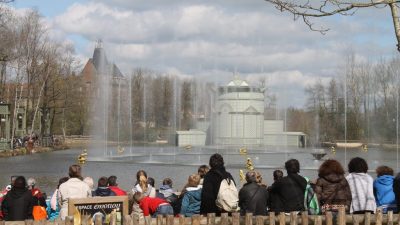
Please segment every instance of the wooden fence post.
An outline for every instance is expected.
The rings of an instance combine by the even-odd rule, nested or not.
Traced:
[[[346,218],[345,209],[344,207],[340,207],[338,210],[338,212],[337,225],[346,225]]]
[[[123,219],[123,224],[126,225],[133,225],[133,221],[131,216],[129,215],[125,215]]]
[[[308,213],[307,211],[303,211],[301,215],[301,217],[302,225],[308,225],[309,222]]]
[[[163,225],[163,215],[157,215],[156,220],[156,225]]]
[[[246,213],[245,216],[245,225],[253,225],[252,220],[253,214],[251,213]],[[238,225],[240,224],[240,220],[239,223]]]
[[[275,225],[275,212],[269,212],[269,225]]]
[[[221,218],[220,225],[228,225],[228,213],[221,213]]]
[[[237,212],[233,213],[232,214],[232,225],[240,225],[240,214]]]
[[[388,211],[387,216],[388,220],[387,218],[387,225],[393,225],[393,211],[389,210],[391,211]]]
[[[285,225],[285,213],[284,212],[280,212],[279,217],[279,225]]]
[[[152,225],[152,220],[151,216],[145,216],[144,219],[145,225]]]
[[[382,222],[383,218],[382,209],[380,208],[379,207],[376,211],[376,215],[375,220],[376,218],[375,225],[382,225],[383,221]]]
[[[174,215],[167,215],[166,220],[166,225],[174,225]]]
[[[180,214],[179,221],[179,225],[185,225],[185,216],[181,215]]]
[[[331,211],[327,211],[325,214],[326,225],[333,225],[333,216]]]
[[[109,225],[116,225],[117,221],[117,219],[116,212],[112,211],[114,212],[111,212],[110,217],[110,221]],[[89,225],[91,225],[90,223]]]
[[[354,215],[352,216],[353,220],[352,223],[353,221],[353,225],[359,225],[361,220],[361,217],[363,216],[359,215]]]
[[[256,216],[256,225],[264,225],[264,216]]]
[[[91,220],[91,216],[89,215],[82,215],[81,218],[81,225],[91,225],[91,221],[89,220]]]
[[[216,214],[214,213],[208,213],[207,216],[207,225],[215,225],[215,220]]]
[[[290,225],[297,225],[297,212],[290,212]]]
[[[5,221],[0,221],[0,225],[5,225]]]
[[[314,225],[322,225],[322,216],[318,215],[315,216]]]
[[[31,219],[29,220],[25,220],[25,225],[33,225],[33,220]],[[64,223],[65,225],[65,221],[63,221]],[[61,218],[60,217],[60,219],[61,219]]]
[[[140,218],[138,214],[132,214],[131,218],[132,222],[133,225],[139,225],[139,220]]]
[[[191,225],[200,225],[200,222],[201,216],[197,214],[195,215],[194,215],[190,218],[192,218]]]
[[[65,225],[74,225],[74,217],[72,216],[67,216],[65,219]]]
[[[102,218],[103,220],[102,215],[98,214],[97,215],[96,213],[95,218],[94,224],[97,225],[102,225],[103,223]]]
[[[370,225],[371,223],[371,212],[366,212],[364,218],[364,225]]]

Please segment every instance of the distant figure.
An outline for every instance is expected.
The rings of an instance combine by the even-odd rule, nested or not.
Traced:
[[[199,185],[203,185],[204,177],[205,175],[209,170],[210,169],[208,165],[201,165],[198,169],[198,174],[200,177],[201,178],[200,183]]]
[[[271,192],[271,188],[272,186],[267,187],[267,188],[269,195],[268,201],[267,206],[268,204],[269,211],[275,212],[278,208],[279,209],[283,208],[283,203],[281,202],[281,198],[275,193]],[[274,172],[273,170],[273,175],[274,183],[279,180],[283,178],[283,172],[280,170],[275,170]]]
[[[82,181],[81,168],[79,165],[73,165],[69,167],[69,175],[70,179],[64,183],[60,185],[60,186],[59,190],[60,194],[58,197],[58,201],[61,206],[60,215],[61,219],[65,221],[65,218],[68,214],[68,200],[72,198],[84,198],[91,197],[91,190],[88,185],[84,182]]]
[[[36,185],[36,181],[35,179],[31,177],[32,178],[28,178],[27,185],[28,185],[28,189],[31,190],[33,198],[34,198],[34,206],[38,205],[42,206],[46,208],[47,207],[46,202],[46,200],[47,196],[43,193],[41,192],[39,188],[35,187]]]
[[[92,196],[95,197],[101,197],[116,196],[116,194],[109,188],[107,184],[108,184],[108,178],[106,177],[100,177],[98,181],[98,186],[96,190],[92,192]]]
[[[118,187],[117,178],[117,177],[113,175],[108,178],[108,187],[118,196],[125,196],[127,195],[126,191],[125,191]]]
[[[354,157],[356,158],[351,159],[348,165],[348,171],[349,173],[346,178],[349,184],[352,195],[352,201],[350,209],[350,213],[357,214],[363,214],[366,212],[376,212],[376,204],[374,195],[373,190],[373,178],[367,174],[368,168],[367,162],[363,159],[359,157]]]
[[[1,207],[4,219],[4,220],[9,221],[23,221],[29,219],[33,219],[32,213],[34,202],[31,191],[27,189],[27,184],[25,178],[22,176],[17,177],[10,191],[5,196]]]
[[[211,168],[206,174],[204,178],[203,186],[201,196],[201,206],[200,213],[203,214],[211,213],[215,213],[219,216],[222,211],[216,204],[216,201],[222,180],[228,178],[234,182],[234,180],[231,174],[225,170],[223,157],[217,153],[211,156],[209,160],[209,164]]]
[[[393,188],[394,178],[393,173],[394,175],[393,169],[387,166],[380,166],[376,169],[377,177],[373,184],[374,189],[374,193],[376,200],[377,207],[383,208],[382,209],[383,213],[388,213],[386,212],[390,210],[396,212],[398,211],[397,206],[395,195]]]
[[[189,217],[195,214],[199,214],[200,212],[201,198],[201,191],[202,193],[200,182],[200,175],[196,174],[193,174],[189,176],[187,184],[185,186],[185,191],[183,195],[182,203],[181,204],[180,215],[184,216]]]
[[[241,189],[239,193],[239,201],[240,211],[241,215],[245,215],[247,213],[253,213],[253,215],[266,215],[267,211],[268,192],[265,186],[257,184],[257,171],[250,171],[246,173],[246,183]]]
[[[304,205],[304,196],[307,183],[306,179],[298,174],[300,171],[300,165],[297,159],[289,159],[285,164],[285,168],[287,172],[287,176],[284,177],[278,180],[273,183],[270,189],[271,193],[279,197],[282,204],[276,204],[274,211],[277,212],[282,212],[303,211],[305,210]]]
[[[157,215],[173,215],[173,209],[171,205],[165,200],[157,197],[154,198],[146,196],[139,192],[134,193],[134,201],[139,205],[143,212],[143,216],[147,216],[151,215],[153,217],[157,217]]]
[[[340,163],[336,160],[330,159],[322,163],[319,169],[318,174],[318,178],[316,182],[315,189],[315,193],[316,193],[321,206],[323,212],[330,211],[337,212],[340,207],[345,207],[346,212],[349,212],[351,202],[352,198],[350,187],[344,175],[344,170]]]
[[[48,217],[47,219],[51,221],[53,221],[59,217],[60,209],[60,205],[58,201],[58,196],[60,195],[59,190],[60,185],[68,181],[69,177],[64,177],[60,179],[59,178],[59,182],[57,188],[54,192],[50,199],[50,204],[48,204],[47,209],[46,209]]]

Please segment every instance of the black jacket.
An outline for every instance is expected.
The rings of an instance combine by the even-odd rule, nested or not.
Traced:
[[[271,194],[277,198],[280,203],[276,204],[272,203],[276,207],[272,211],[278,212],[305,211],[304,204],[304,199],[305,189],[308,182],[303,177],[297,174],[289,174],[289,175],[273,183],[271,187]]]
[[[116,195],[110,188],[106,187],[99,187],[94,191],[92,192],[92,196],[95,197],[95,196],[100,197],[116,196]]]
[[[218,194],[221,182],[224,179],[229,178],[234,181],[233,178],[230,173],[226,172],[225,168],[223,167],[219,167],[221,168],[214,168],[210,169],[204,177],[202,192],[201,197],[201,202],[200,213],[203,214],[212,213],[216,213],[218,216],[221,212],[221,211],[216,205],[216,201]]]
[[[396,200],[398,209],[400,209],[400,173],[398,173],[393,182],[393,191],[395,195]]]
[[[239,203],[241,214],[243,215],[246,213],[253,213],[253,215],[266,215],[267,210],[268,192],[266,188],[254,182],[250,182],[252,183],[247,183],[243,186],[239,192]]]
[[[6,194],[3,200],[2,205],[2,211],[4,216],[4,220],[9,221],[21,221],[33,218],[32,213],[34,203],[31,191],[27,189],[18,189],[14,188]]]

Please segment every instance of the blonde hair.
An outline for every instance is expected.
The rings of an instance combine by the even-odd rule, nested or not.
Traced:
[[[189,176],[187,185],[185,186],[190,187],[197,187],[200,183],[200,179],[201,179],[200,175],[197,174],[193,174]]]
[[[146,177],[143,175],[142,174],[139,178],[139,185],[141,188],[143,193],[146,193],[148,188],[147,177]]]

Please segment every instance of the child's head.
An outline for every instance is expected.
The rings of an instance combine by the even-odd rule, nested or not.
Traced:
[[[188,179],[188,183],[187,186],[190,187],[197,187],[199,185],[201,177],[200,179],[200,175],[196,174],[191,174],[193,175],[190,175]]]
[[[145,196],[140,192],[136,192],[133,197],[134,202],[139,203],[140,203],[140,202]]]
[[[280,170],[275,170],[273,173],[273,177],[275,182],[276,181],[282,178],[283,176],[283,172]]]
[[[209,166],[207,165],[201,165],[198,169],[198,173],[202,179],[203,177],[204,179],[204,175],[209,171]]]
[[[162,183],[164,185],[168,185],[171,189],[172,187],[173,183],[171,178],[165,178]]]

